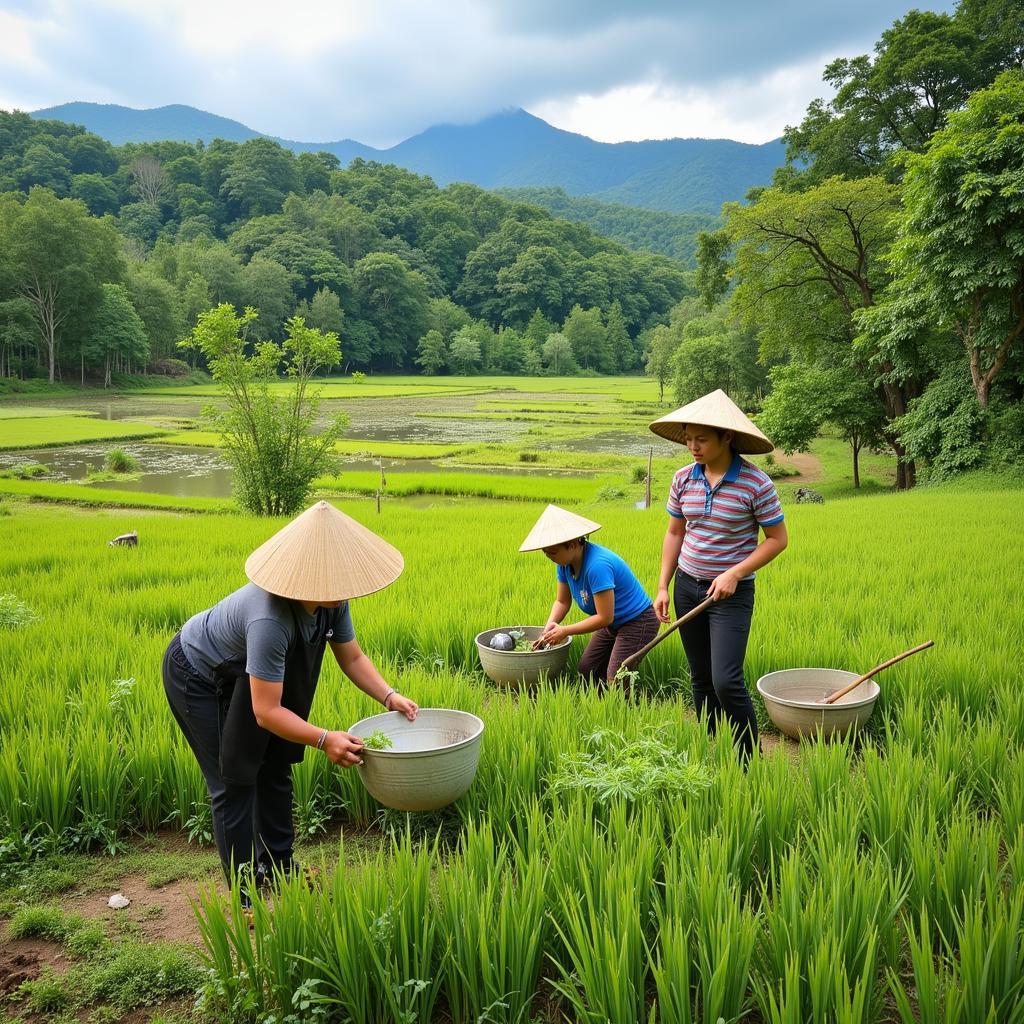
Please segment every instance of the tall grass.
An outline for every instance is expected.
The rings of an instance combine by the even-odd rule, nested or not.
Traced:
[[[476,783],[445,817],[403,820],[394,841],[372,852],[341,851],[318,891],[289,881],[268,905],[258,901],[251,933],[237,898],[204,897],[203,936],[214,980],[208,997],[237,1021],[297,1014],[304,1019],[518,1021],[555,1013],[579,1020],[734,1021],[754,1012],[766,1021],[1001,1020],[1021,1020],[1021,880],[1024,876],[1024,701],[1022,697],[1019,491],[982,491],[969,498],[937,490],[787,510],[793,548],[758,576],[758,603],[747,661],[748,683],[770,669],[816,665],[862,671],[922,638],[936,639],[935,649],[880,676],[882,695],[867,734],[842,743],[804,745],[794,757],[781,748],[739,770],[726,729],[712,739],[692,716],[680,647],[670,639],[645,660],[635,701],[562,681],[519,696],[488,685],[479,672],[473,635],[492,626],[544,621],[553,595],[553,571],[547,560],[515,551],[537,511],[516,505],[417,509],[385,503],[379,517],[366,502],[344,507],[402,549],[408,568],[392,589],[352,604],[357,634],[392,683],[425,706],[461,707],[487,722]],[[183,621],[244,582],[243,560],[278,524],[235,515],[195,516],[21,508],[0,521],[0,591],[17,595],[38,617],[0,635],[0,832],[90,836],[170,824],[183,830],[206,800],[201,775],[169,715],[158,674],[162,650]],[[664,756],[701,768],[710,784],[681,791],[655,787],[628,801],[613,787],[559,787],[559,769],[593,754],[586,739],[599,731],[634,753],[657,736]],[[295,774],[300,820],[310,827],[338,813],[346,828],[372,828],[379,811],[357,778],[311,753]],[[655,580],[665,516],[611,507],[584,506],[604,527],[599,539],[624,556],[649,588]],[[342,728],[376,709],[330,665],[326,666],[312,720]],[[110,549],[106,540],[135,527],[143,540],[138,549]],[[962,525],[949,529],[951,500]]]

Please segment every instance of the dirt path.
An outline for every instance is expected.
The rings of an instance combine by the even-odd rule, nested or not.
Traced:
[[[774,454],[777,462],[782,465],[790,466],[798,470],[800,474],[800,481],[806,483],[814,482],[822,478],[822,467],[818,458],[810,453],[795,453],[787,456],[777,449]]]

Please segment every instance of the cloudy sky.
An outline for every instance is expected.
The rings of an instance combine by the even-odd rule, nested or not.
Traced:
[[[32,110],[74,100],[115,103],[141,108],[181,102],[242,121],[256,130],[298,141],[350,139],[385,147],[438,122],[470,122],[504,108],[521,106],[557,126],[606,141],[695,136],[730,138],[759,143],[778,136],[786,124],[798,122],[809,100],[826,93],[820,75],[829,58],[868,52],[882,31],[911,7],[951,11],[950,0],[690,0],[287,0],[0,0],[0,108]]]

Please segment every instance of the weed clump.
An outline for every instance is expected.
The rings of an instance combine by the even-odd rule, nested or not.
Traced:
[[[107,453],[105,459],[105,466],[108,471],[114,473],[128,473],[137,472],[139,468],[138,460],[123,450],[116,447]]]
[[[653,736],[630,739],[619,733],[606,730],[597,730],[585,739],[585,751],[576,757],[563,756],[550,783],[551,792],[557,794],[573,790],[586,790],[591,792],[600,803],[619,798],[630,801],[663,794],[692,795],[711,786],[711,773],[704,764],[690,761],[686,753],[675,750]]]
[[[17,628],[35,622],[38,617],[34,610],[17,598],[13,593],[0,594],[0,628]]]

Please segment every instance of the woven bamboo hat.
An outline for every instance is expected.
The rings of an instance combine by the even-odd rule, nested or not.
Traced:
[[[685,430],[688,423],[732,431],[734,435],[732,444],[736,451],[742,454],[767,454],[773,451],[774,445],[726,394],[723,390],[719,389],[692,402],[662,417],[650,424],[650,428],[655,434],[680,444],[685,444]]]
[[[302,513],[276,533],[250,555],[245,564],[245,573],[251,581],[270,593],[295,600],[328,602],[364,596],[383,589],[395,581],[403,571],[404,561],[399,551],[362,525],[325,501],[320,501]]]
[[[554,505],[549,504],[539,518],[527,537],[520,546],[519,552],[532,551],[559,544],[585,536],[601,528],[600,524]]]

